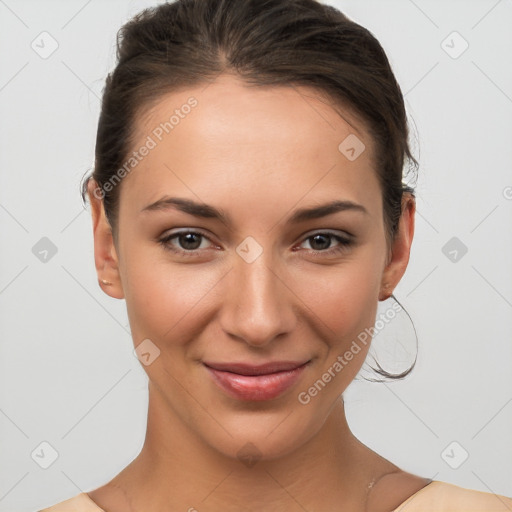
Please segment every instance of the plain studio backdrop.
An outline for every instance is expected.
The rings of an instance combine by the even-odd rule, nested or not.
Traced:
[[[124,302],[107,297],[98,286],[94,265],[90,208],[83,208],[79,194],[80,179],[92,165],[102,86],[115,61],[115,34],[122,24],[153,1],[89,0],[55,1],[1,0],[0,5],[0,170],[1,174],[0,203],[0,512],[31,512],[106,483],[140,452],[146,428],[147,378],[134,353]],[[405,380],[386,384],[355,380],[345,394],[348,422],[359,439],[406,471],[486,492],[512,495],[512,281],[511,277],[512,245],[512,67],[512,2],[508,0],[451,1],[425,0],[342,0],[329,2],[374,33],[386,51],[403,92],[412,129],[412,147],[421,165],[417,186],[416,232],[409,266],[395,294],[415,322],[419,348],[417,366]],[[403,313],[377,333],[375,347],[384,366],[397,369],[415,349],[414,328]],[[379,306],[379,316],[389,308],[392,298]]]

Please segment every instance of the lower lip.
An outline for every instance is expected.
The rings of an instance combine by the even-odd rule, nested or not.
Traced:
[[[230,396],[240,400],[259,401],[269,400],[278,397],[295,384],[305,369],[307,363],[293,370],[278,372],[270,374],[254,376],[247,376],[218,370],[205,366],[212,376],[217,385],[226,392]]]

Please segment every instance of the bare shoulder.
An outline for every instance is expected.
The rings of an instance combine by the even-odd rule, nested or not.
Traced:
[[[366,509],[370,512],[388,512],[393,511],[403,503],[417,493],[431,484],[433,480],[403,471],[397,468],[382,475],[375,481],[368,495]]]
[[[112,512],[133,512],[133,496],[130,495],[135,487],[134,482],[138,480],[134,473],[134,468],[137,462],[137,458],[133,461],[111,480],[100,487],[87,492],[87,496],[100,510]]]
[[[512,509],[512,498],[497,494],[470,489],[458,486],[450,483],[439,481],[434,481],[411,496],[396,508],[392,512],[430,512],[434,510],[437,512],[510,512]]]
[[[94,504],[88,497],[85,493],[80,493],[80,494],[61,502],[40,510],[37,512],[104,512]]]
[[[109,482],[103,486],[87,493],[88,497],[102,510],[108,510],[114,512],[121,510],[129,511],[132,509],[130,500],[123,488],[116,482]]]

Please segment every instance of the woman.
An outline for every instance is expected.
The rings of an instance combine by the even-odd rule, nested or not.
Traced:
[[[149,378],[149,404],[146,440],[139,456],[108,484],[44,510],[92,512],[161,511],[401,511],[511,511],[511,498],[465,489],[404,471],[360,442],[347,425],[342,394],[362,367],[371,342],[361,334],[374,325],[378,302],[389,298],[406,270],[414,233],[415,191],[401,182],[404,162],[416,164],[407,143],[408,131],[402,95],[381,46],[370,33],[333,8],[311,0],[180,0],[142,12],[120,30],[117,67],[107,79],[98,129],[94,172],[83,185],[92,207],[96,267],[101,288],[113,298],[125,298],[136,352]]]

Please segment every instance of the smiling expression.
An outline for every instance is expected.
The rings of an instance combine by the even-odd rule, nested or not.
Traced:
[[[112,264],[120,279],[105,292],[126,301],[134,345],[149,339],[161,353],[146,369],[152,391],[174,422],[222,453],[233,455],[250,440],[263,454],[273,457],[286,453],[312,437],[323,425],[337,399],[357,374],[369,349],[365,345],[311,402],[303,406],[296,397],[324,374],[365,328],[373,325],[389,253],[384,227],[382,194],[375,169],[372,140],[361,121],[344,109],[342,118],[319,92],[307,87],[249,87],[231,76],[221,76],[213,83],[166,94],[138,120],[134,147],[140,147],[160,124],[193,95],[198,104],[173,127],[121,182],[118,230]],[[350,135],[364,144],[364,151],[351,160],[338,147]],[[275,363],[289,362],[290,366],[270,367]]]

